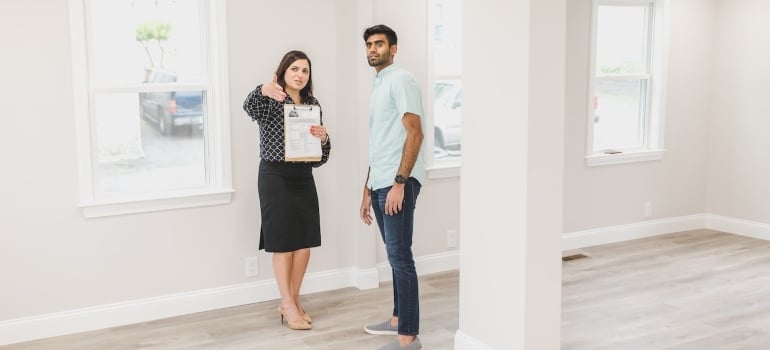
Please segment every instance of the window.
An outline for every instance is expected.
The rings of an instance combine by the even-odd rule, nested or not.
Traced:
[[[662,158],[662,139],[661,130],[663,114],[662,104],[664,36],[662,11],[663,1],[641,0],[613,1],[599,0],[594,6],[593,54],[594,58],[589,101],[588,163],[592,165],[658,159]]]
[[[87,217],[225,203],[230,202],[229,136],[224,57],[217,54],[225,52],[224,3],[216,0],[124,0],[116,1],[70,0],[73,52],[73,73],[80,172],[81,204]]]
[[[429,54],[431,64],[429,70],[430,74],[429,81],[433,87],[426,108],[428,115],[432,115],[433,129],[432,162],[434,167],[450,167],[459,165],[461,153],[461,126],[462,92],[461,75],[462,71],[461,22],[461,0],[429,0],[428,4],[430,49]]]

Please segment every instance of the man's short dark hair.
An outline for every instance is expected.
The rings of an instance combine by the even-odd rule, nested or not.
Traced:
[[[383,24],[379,24],[368,28],[365,30],[363,36],[365,42],[369,37],[375,34],[384,34],[388,40],[389,46],[397,45],[397,36],[395,31],[389,27]]]

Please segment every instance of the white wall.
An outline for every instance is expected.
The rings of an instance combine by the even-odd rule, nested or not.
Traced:
[[[705,213],[707,123],[712,49],[710,36],[714,13],[712,1],[688,0],[672,1],[670,46],[668,68],[667,106],[665,120],[665,154],[662,161],[595,167],[587,167],[585,163],[588,94],[587,85],[589,62],[591,0],[569,0],[567,11],[567,62],[565,166],[564,231],[571,232],[644,221],[643,202],[652,201],[652,220]]]
[[[770,180],[770,110],[770,23],[767,15],[770,11],[770,2],[757,0],[716,1],[717,19],[715,29],[712,33],[714,41],[714,63],[710,113],[708,208],[709,213],[767,224],[770,223]]]
[[[387,2],[310,0],[283,2],[228,0],[229,73],[234,197],[232,204],[85,220],[77,206],[79,200],[67,0],[35,0],[22,2],[0,1],[0,40],[5,44],[0,60],[0,109],[4,114],[0,140],[5,162],[0,191],[3,200],[0,205],[0,326],[16,325],[15,319],[187,292],[243,285],[253,286],[273,280],[269,254],[257,251],[260,222],[257,196],[258,130],[241,109],[243,98],[260,82],[270,78],[283,53],[291,49],[301,49],[311,55],[316,93],[322,104],[334,146],[330,163],[315,171],[321,203],[323,246],[314,250],[308,273],[322,276],[325,271],[344,275],[350,268],[374,269],[376,255],[379,238],[357,218],[366,168],[364,134],[368,121],[365,113],[373,70],[366,65],[361,35],[364,27],[373,24],[374,10],[385,11]],[[447,252],[444,229],[458,226],[458,179],[427,180],[419,205],[415,251],[417,257]],[[424,74],[415,63],[425,61],[423,48],[425,25],[403,22],[394,25],[405,40],[398,59],[419,76]],[[260,275],[256,278],[244,278],[244,257],[260,255]],[[395,20],[393,11],[377,20]]]

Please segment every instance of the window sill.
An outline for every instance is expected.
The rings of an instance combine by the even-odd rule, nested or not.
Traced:
[[[642,162],[649,161],[662,160],[665,150],[661,149],[655,150],[633,151],[613,154],[606,154],[600,153],[591,155],[586,157],[586,164],[590,167]]]
[[[227,204],[231,202],[232,193],[235,191],[230,188],[220,188],[216,189],[212,189],[178,192],[170,194],[165,194],[161,197],[156,195],[144,197],[119,200],[100,201],[96,201],[80,204],[84,217],[88,218],[92,218],[159,211],[204,206]]]
[[[456,177],[460,177],[460,161],[455,161],[451,162],[447,161],[436,164],[426,170],[427,174],[427,178],[432,179],[449,178]]]

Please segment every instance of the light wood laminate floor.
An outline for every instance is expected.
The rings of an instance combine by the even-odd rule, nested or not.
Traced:
[[[704,230],[699,230],[583,249],[589,258],[563,263],[562,349],[571,350],[657,350],[706,350],[770,349],[770,242]],[[303,296],[303,304],[314,318],[314,329],[309,331],[294,331],[280,325],[276,301],[265,302],[96,331],[59,337],[0,347],[4,350],[137,350],[218,349],[226,350],[257,349],[375,349],[393,339],[389,336],[374,336],[363,333],[362,326],[369,321],[379,321],[391,311],[391,284],[385,282],[379,289],[362,291],[351,288]],[[458,273],[450,272],[421,277],[421,338],[426,349],[453,349],[453,335],[458,326]]]
[[[563,263],[562,349],[571,350],[664,350],[770,350],[770,242],[706,230],[697,230],[589,248],[584,250],[592,257]]]

